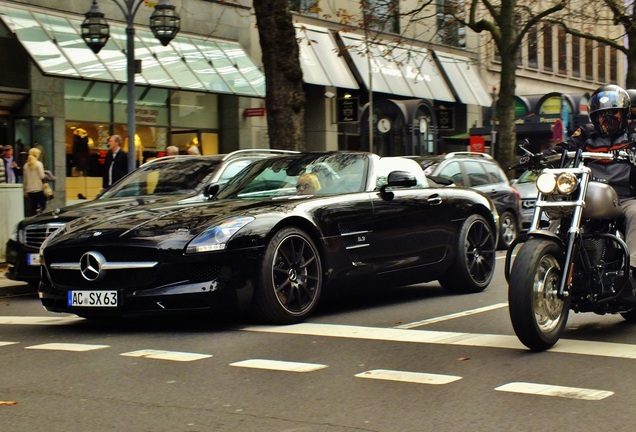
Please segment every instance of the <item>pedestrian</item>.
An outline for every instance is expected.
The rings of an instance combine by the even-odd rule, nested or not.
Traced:
[[[31,207],[31,211],[30,215],[38,214],[45,210],[46,206],[46,197],[43,191],[44,186],[43,181],[45,174],[43,164],[39,159],[41,152],[39,149],[34,147],[29,150],[27,160],[23,168],[23,173],[24,193],[29,199]]]
[[[1,164],[0,165],[0,183],[6,183],[7,180],[6,175],[6,171],[5,164],[3,163]]]
[[[169,156],[174,156],[179,155],[179,148],[176,146],[168,146],[166,149],[166,155]]]
[[[5,145],[3,148],[3,160],[5,168],[6,180],[7,183],[19,183],[22,173],[22,169],[18,164],[14,157],[14,151],[12,145]]]
[[[122,139],[120,135],[111,135],[108,142],[109,151],[105,160],[102,186],[104,191],[128,173],[128,155],[121,149]]]

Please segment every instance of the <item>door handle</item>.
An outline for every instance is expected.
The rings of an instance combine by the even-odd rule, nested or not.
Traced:
[[[438,205],[442,203],[442,199],[441,196],[437,195],[432,195],[434,196],[430,196],[427,200],[428,203],[432,205]]]

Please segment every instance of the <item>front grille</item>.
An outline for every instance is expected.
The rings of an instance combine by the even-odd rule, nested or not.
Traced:
[[[62,222],[50,222],[52,223],[27,225],[24,230],[25,232],[25,244],[30,247],[39,248],[46,238],[59,228],[63,227],[66,224]]]
[[[536,203],[536,199],[526,199],[522,200],[522,207],[525,209],[532,209],[534,208]]]

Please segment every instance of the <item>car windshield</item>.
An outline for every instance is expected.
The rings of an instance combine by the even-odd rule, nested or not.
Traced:
[[[540,172],[536,171],[528,170],[530,171],[525,171],[518,179],[518,183],[534,183],[536,180]]]
[[[206,179],[212,175],[215,168],[221,163],[220,159],[190,157],[186,158],[176,158],[164,161],[151,162],[142,166],[118,182],[105,192],[98,199],[150,195],[177,195],[194,193],[202,189],[207,183]]]
[[[328,195],[359,192],[364,190],[366,182],[368,166],[368,155],[352,153],[336,153],[332,154],[316,153],[289,157],[271,158],[253,163],[230,181],[218,194],[219,199],[229,198],[256,199],[297,195]]]

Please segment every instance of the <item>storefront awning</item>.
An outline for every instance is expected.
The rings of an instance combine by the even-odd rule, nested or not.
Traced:
[[[249,58],[239,43],[189,35],[180,32],[167,47],[163,47],[147,26],[135,25],[135,59],[142,61],[142,72],[135,75],[135,84],[217,93],[225,93],[251,97],[265,97],[265,76]],[[126,33],[125,24],[110,21],[110,39],[97,56],[85,43],[79,34],[84,16],[54,12],[34,7],[0,1],[0,18],[16,36],[44,74],[67,77],[123,83],[127,83]]]
[[[300,52],[300,61],[303,73],[303,79],[306,83],[350,89],[358,89],[359,87],[355,79],[345,61],[340,55],[334,38],[328,29],[319,27],[302,24],[296,24],[295,26]]]
[[[365,85],[373,91],[416,98],[432,99],[441,101],[454,102],[455,100],[442,74],[435,63],[432,52],[424,48],[401,44],[385,44],[377,42],[367,42],[361,37],[349,33],[338,32],[345,48]],[[369,74],[369,65],[372,70]]]
[[[492,107],[492,98],[486,89],[479,75],[478,71],[469,58],[442,53],[436,51],[435,53],[441,66],[446,74],[449,81],[455,90],[457,96],[462,103],[469,105],[477,105],[485,107]]]

